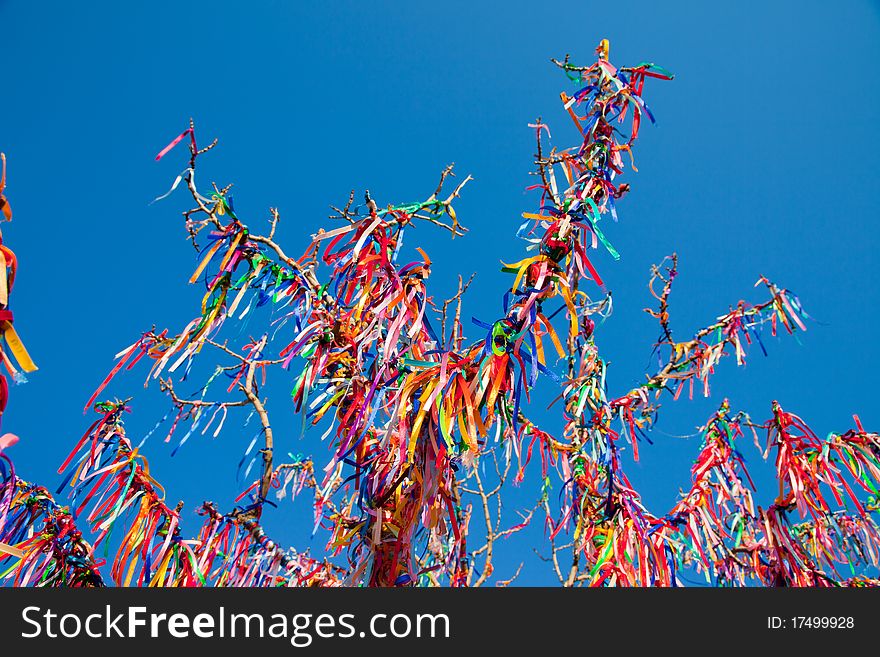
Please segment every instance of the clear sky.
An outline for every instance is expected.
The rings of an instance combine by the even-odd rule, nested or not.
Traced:
[[[220,146],[202,161],[202,181],[234,182],[237,215],[259,227],[273,205],[283,213],[279,240],[298,253],[318,226],[327,225],[328,205],[345,203],[349,190],[369,188],[381,204],[425,198],[446,162],[476,177],[455,209],[470,232],[462,241],[425,226],[408,233],[408,246],[425,246],[434,262],[431,287],[439,299],[451,290],[457,273],[478,272],[465,313],[494,319],[508,278],[498,263],[522,258],[524,244],[514,237],[520,214],[537,203],[528,192],[534,134],[526,125],[540,115],[550,124],[555,146],[573,145],[577,138],[557,99],[570,83],[548,60],[570,52],[575,60],[590,61],[598,40],[609,37],[614,64],[654,61],[677,74],[674,82],[647,81],[645,96],[659,123],[644,127],[635,153],[639,173],[626,173],[633,190],[619,205],[620,219],[607,233],[623,257],[617,264],[600,252],[594,260],[615,295],[615,314],[595,335],[611,366],[609,395],[644,379],[657,330],[642,309],[651,303],[645,286],[650,265],[677,250],[681,269],[672,298],[673,325],[682,340],[742,298],[759,302],[765,296],[751,287],[761,273],[796,292],[815,320],[801,336],[770,342],[768,359],[755,350],[745,369],[728,360],[719,369],[711,399],[664,403],[654,441],[628,469],[654,513],[662,514],[686,485],[700,439],[687,439],[724,398],[763,421],[773,399],[806,419],[819,434],[849,429],[857,412],[868,429],[880,429],[876,384],[880,353],[875,328],[880,317],[876,272],[878,186],[880,19],[876,2],[846,0],[831,7],[827,2],[447,2],[219,2],[83,3],[0,1],[3,64],[0,147],[9,157],[8,195],[15,213],[13,224],[2,226],[4,240],[21,262],[11,303],[20,335],[41,368],[26,385],[12,388],[2,428],[23,438],[10,453],[22,477],[56,486],[55,470],[90,421],[82,406],[113,364],[112,356],[153,325],[178,331],[195,315],[199,290],[185,283],[196,262],[182,226],[185,193],[149,206],[185,165],[181,150],[156,163],[153,156],[194,117],[201,142],[219,136]],[[171,501],[213,499],[226,507],[239,489],[234,468],[252,432],[229,427],[216,440],[195,436],[175,458],[159,439],[144,448]],[[136,395],[128,427],[138,440],[167,409],[158,390],[142,390],[142,368],[109,389],[109,395]],[[525,559],[521,584],[552,583],[547,567],[531,555],[528,545],[542,546],[538,524],[499,550],[498,575],[508,575]],[[280,542],[321,551],[323,536],[309,540],[307,503],[269,513],[267,525]],[[273,422],[283,428],[283,449],[324,456],[314,437],[299,440],[285,382],[269,395]],[[532,415],[551,427],[560,425],[559,413],[542,410],[557,393],[545,379]],[[769,500],[767,471],[754,447],[742,448]],[[509,518],[534,495],[526,484],[508,499]],[[194,535],[199,522],[185,511],[185,523]]]

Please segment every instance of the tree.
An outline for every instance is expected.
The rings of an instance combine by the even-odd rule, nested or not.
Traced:
[[[794,294],[761,277],[768,299],[754,305],[741,301],[683,342],[675,339],[669,323],[670,297],[679,266],[674,253],[652,269],[649,283],[660,333],[654,348],[664,364],[642,384],[614,397],[605,384],[607,367],[593,338],[596,321],[612,312],[612,298],[588,254],[591,249],[619,257],[600,226],[630,187],[618,183],[649,110],[642,97],[646,79],[671,80],[673,76],[651,62],[618,69],[610,63],[608,41],[603,41],[591,66],[552,60],[579,88],[560,97],[583,141],[571,149],[547,149],[548,125],[535,121],[537,211],[525,213],[517,233],[534,253],[503,268],[513,276],[501,317],[490,324],[475,320],[482,337],[466,340],[460,309],[470,281],[460,276],[456,295],[436,304],[427,287],[432,261],[420,248],[421,260],[400,264],[403,234],[426,222],[456,238],[467,233],[452,206],[471,177],[450,188],[453,166],[444,169],[435,190],[421,202],[380,206],[367,190],[359,206],[354,193],[331,215],[337,227],[319,230],[301,257],[291,257],[274,237],[281,215],[272,208],[266,234],[253,230],[237,216],[229,185],[204,194],[196,185],[196,165],[218,142],[199,148],[194,123],[156,156],[161,159],[183,142],[190,148],[189,163],[163,198],[184,185],[193,201],[184,216],[188,236],[200,258],[190,281],[206,286],[199,313],[178,332],[153,328],[117,355],[116,365],[85,405],[99,414],[62,464],[70,505],[62,506],[46,490],[19,479],[7,455],[1,453],[0,548],[6,556],[4,577],[17,585],[234,586],[428,585],[479,586],[490,580],[501,541],[543,514],[552,571],[564,586],[676,586],[689,568],[719,585],[877,585],[865,569],[876,568],[880,537],[874,518],[880,467],[880,438],[860,426],[821,441],[801,419],[773,403],[771,420],[758,424],[725,402],[705,424],[690,488],[666,515],[651,514],[630,482],[620,459],[621,443],[629,443],[635,455],[656,420],[660,398],[698,389],[708,396],[710,379],[725,355],[744,364],[747,344],[762,347],[761,334],[804,330],[808,316]],[[198,510],[204,522],[197,534],[185,525],[181,504],[170,508],[144,457],[127,436],[124,421],[131,400],[98,401],[117,376],[144,364],[171,406],[166,436],[179,448],[195,435],[221,431],[237,413],[258,422],[238,467],[257,476],[228,510],[208,501]],[[324,425],[334,444],[328,464],[301,457],[283,461],[263,390],[268,374],[293,377],[293,406],[306,426]],[[284,549],[267,536],[261,522],[274,498],[306,492],[313,496],[315,529],[327,537],[326,555]],[[754,487],[738,447],[745,432],[767,432],[765,458],[774,452],[779,494],[766,509],[754,503]],[[565,429],[556,438],[529,419],[529,391],[545,380],[559,387]],[[502,513],[504,493],[523,479],[537,449],[542,480],[533,505],[513,526]],[[112,564],[99,564],[94,548],[111,540],[118,549]],[[243,322],[251,337],[242,344],[228,329]],[[207,365],[206,378],[192,393],[182,390]],[[272,314],[253,320],[263,306]]]

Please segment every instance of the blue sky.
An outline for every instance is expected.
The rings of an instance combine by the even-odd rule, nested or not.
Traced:
[[[196,261],[182,228],[183,195],[149,206],[184,166],[181,151],[156,164],[153,156],[194,117],[201,142],[219,136],[220,147],[202,163],[202,179],[233,183],[237,214],[258,227],[274,205],[283,213],[279,239],[295,253],[326,220],[328,204],[345,203],[349,190],[369,188],[380,204],[425,198],[446,162],[476,177],[455,209],[470,232],[462,241],[422,226],[408,235],[408,245],[425,247],[434,261],[431,287],[439,299],[450,291],[458,273],[478,272],[465,312],[486,318],[498,314],[507,278],[498,262],[520,259],[524,245],[513,237],[522,211],[533,209],[537,199],[527,192],[534,134],[525,126],[540,114],[551,126],[555,146],[569,146],[577,139],[557,100],[569,82],[548,61],[567,52],[586,62],[600,38],[610,38],[613,63],[652,61],[676,73],[674,82],[647,81],[645,96],[659,123],[644,127],[635,155],[639,173],[626,174],[633,191],[619,205],[621,220],[607,231],[623,259],[594,259],[615,297],[615,315],[597,330],[597,341],[611,364],[611,395],[644,378],[656,329],[646,314],[649,265],[677,250],[681,269],[672,298],[673,325],[682,339],[738,301],[764,299],[752,286],[761,273],[796,292],[815,321],[797,342],[789,338],[768,345],[768,359],[755,352],[744,369],[725,362],[714,381],[712,399],[664,404],[654,441],[628,469],[650,508],[661,514],[685,485],[700,440],[673,437],[692,434],[723,398],[763,420],[773,399],[806,419],[819,434],[848,429],[856,412],[868,429],[880,427],[875,387],[880,355],[876,334],[880,303],[875,281],[880,87],[871,64],[880,58],[880,20],[876,3],[852,1],[828,9],[827,3],[565,2],[321,3],[256,2],[46,3],[0,2],[4,67],[0,146],[9,158],[8,195],[16,215],[2,236],[20,260],[12,304],[19,333],[41,369],[12,391],[2,428],[23,438],[11,453],[21,476],[55,486],[55,470],[88,423],[81,407],[112,365],[112,356],[153,325],[179,330],[194,314],[200,290],[185,284]],[[234,469],[248,435],[229,429],[216,440],[191,441],[174,459],[161,440],[146,444],[151,463],[173,500],[228,502],[239,489]],[[165,412],[160,393],[141,389],[144,369],[107,391],[113,395],[137,394],[129,426],[134,438],[144,434]],[[512,572],[524,557],[522,584],[552,583],[546,566],[526,554],[542,537],[537,525],[502,549],[498,573]],[[298,524],[306,505],[274,513],[267,523],[279,539],[300,548],[323,546]],[[299,442],[283,381],[269,401],[293,452],[317,452],[312,438]],[[769,482],[756,450],[743,447],[761,483]],[[509,500],[510,516],[532,496],[525,486]],[[535,415],[552,427],[560,418],[536,402]],[[537,400],[557,395],[547,379]]]

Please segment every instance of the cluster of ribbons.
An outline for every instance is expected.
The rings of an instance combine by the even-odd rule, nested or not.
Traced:
[[[109,575],[118,586],[335,586],[340,582],[340,568],[282,548],[268,538],[258,522],[246,513],[222,516],[211,503],[205,503],[199,512],[206,520],[195,539],[183,540],[180,525],[180,507],[173,509],[164,504],[162,490],[150,476],[147,461],[136,454],[125,434],[120,414],[128,409],[123,404],[101,403],[95,408],[102,416],[90,428],[66,462],[67,481],[73,489],[71,507],[58,505],[47,490],[17,478],[10,459],[0,452],[0,578],[18,586],[104,586],[100,568],[105,562],[94,555],[101,543],[109,545],[115,525],[125,526]],[[306,461],[288,467],[299,476],[285,476],[281,488],[301,488],[307,483],[298,474],[310,472]],[[70,507],[91,525],[98,537],[93,546],[84,540]]]
[[[102,578],[91,556],[91,547],[84,539],[67,508],[57,504],[45,488],[29,483],[17,476],[11,460],[3,451],[18,441],[18,436],[8,433],[0,436],[0,581],[11,581],[16,586],[64,587],[102,586]],[[37,370],[13,326],[13,314],[9,308],[10,294],[16,278],[17,260],[14,252],[5,245],[0,234],[0,332],[3,336],[0,351],[4,367],[16,383],[26,381],[24,374]],[[12,209],[4,193],[6,188],[6,156],[0,152],[0,210],[5,221],[12,221]],[[5,375],[0,372],[0,421],[8,403],[8,383]],[[18,364],[17,368],[10,357],[10,352]]]
[[[773,418],[761,426],[768,431],[768,449],[775,450],[780,487],[779,496],[766,510],[754,503],[756,488],[735,441],[743,436],[745,426],[756,428],[743,413],[732,415],[726,400],[702,430],[702,446],[692,468],[692,486],[665,516],[657,517],[645,509],[622,468],[615,448],[610,449],[610,459],[600,459],[553,446],[577,493],[577,526],[574,536],[587,566],[576,581],[592,586],[680,586],[688,568],[704,575],[707,584],[725,586],[878,586],[880,581],[865,575],[863,570],[880,566],[880,531],[872,514],[878,510],[877,488],[880,483],[880,435],[865,432],[856,418],[857,428],[819,440],[801,419],[773,404]],[[850,482],[869,495],[861,502]],[[550,523],[554,538],[561,528]]]
[[[878,566],[880,530],[872,516],[878,509],[877,498],[880,482],[880,435],[866,432],[855,415],[856,428],[841,434],[831,434],[824,440],[819,439],[799,416],[785,411],[774,401],[772,407],[773,417],[763,425],[767,432],[767,449],[774,452],[780,494],[766,511],[760,511],[758,521],[764,530],[763,542],[755,541],[763,551],[759,556],[754,549],[752,555],[757,577],[765,585],[825,586],[848,585],[880,585],[880,581],[867,578],[855,570],[860,566]],[[865,501],[861,501],[857,491],[868,494]],[[849,571],[842,573],[838,570],[843,566]],[[804,520],[798,523],[795,514]]]
[[[213,586],[236,587],[280,587],[285,586],[308,587],[330,587],[340,585],[344,571],[325,560],[320,561],[292,550],[284,550],[269,538],[256,520],[245,515],[222,515],[212,503],[205,503],[198,512],[206,518],[196,540],[196,551],[197,564],[207,583]]]
[[[71,505],[77,516],[84,515],[97,537],[93,548],[88,549],[88,558],[102,543],[109,546],[115,526],[122,526],[117,552],[111,566],[110,577],[119,586],[227,586],[332,585],[336,580],[336,572],[330,564],[284,550],[269,539],[252,515],[245,512],[223,516],[208,502],[199,511],[206,518],[203,526],[195,539],[184,539],[181,517],[182,504],[172,509],[164,501],[164,490],[150,475],[148,463],[126,437],[121,414],[129,410],[124,404],[105,402],[95,406],[101,417],[92,424],[61,468],[67,475],[61,487],[71,487]],[[304,463],[295,470],[309,471]],[[285,484],[299,485],[286,477]]]
[[[94,408],[101,415],[88,429],[73,449],[58,471],[66,475],[59,490],[69,487],[71,506],[76,517],[83,515],[97,537],[94,544],[96,549],[104,542],[109,550],[114,529],[122,533],[116,555],[112,562],[110,574],[115,583],[124,586],[193,586],[200,578],[192,543],[182,538],[180,524],[180,508],[171,508],[164,502],[164,490],[151,476],[148,462],[125,436],[122,414],[130,410],[124,403],[104,402]]]
[[[9,307],[9,299],[16,276],[17,260],[14,252],[3,243],[2,234],[0,232],[0,331],[4,345],[0,346],[0,353],[4,368],[12,377],[15,384],[26,380],[25,373],[34,372],[37,368],[27,351],[13,326],[13,314]],[[6,155],[0,152],[0,210],[5,221],[11,221],[13,216],[10,204],[3,193],[6,186]],[[0,372],[0,421],[8,401],[8,383],[5,375]],[[14,357],[18,367],[13,363],[9,353]]]
[[[870,546],[875,526],[842,475],[842,471],[861,483],[863,489],[876,496],[876,450],[871,433],[851,432],[822,443],[828,458],[817,457],[817,443],[809,442],[811,451],[798,453],[799,443],[780,450],[780,481],[791,481],[789,496],[801,511],[815,509],[811,524],[799,526],[796,535],[812,537],[812,558],[783,558],[772,552],[793,541],[789,517],[776,506],[755,512],[749,476],[739,453],[731,445],[739,431],[739,419],[730,417],[725,405],[706,427],[703,447],[694,468],[692,489],[666,517],[654,517],[645,509],[622,468],[618,443],[621,436],[631,443],[635,460],[657,411],[656,397],[665,390],[676,400],[685,388],[691,398],[696,383],[707,397],[711,375],[724,356],[732,355],[738,366],[745,363],[747,345],[755,343],[767,355],[762,334],[804,330],[807,316],[796,296],[762,278],[771,299],[754,306],[743,301],[685,342],[667,341],[668,358],[647,382],[614,399],[606,393],[607,366],[592,339],[593,324],[589,317],[598,305],[575,301],[577,314],[570,310],[569,353],[573,356],[563,390],[565,424],[563,440],[557,440],[530,424],[519,435],[532,435],[526,462],[538,440],[545,477],[548,465],[554,466],[563,482],[558,515],[547,515],[550,539],[570,530],[579,564],[565,584],[614,585],[679,585],[679,573],[686,565],[704,573],[710,582],[744,584],[748,578],[766,584],[807,582],[800,574],[768,578],[768,570],[801,567],[819,561],[818,545],[828,568],[847,562],[851,568],[878,564]],[[574,122],[589,137],[582,148],[548,161],[541,172],[542,216],[527,214],[519,233],[527,235],[530,221],[539,220],[552,231],[532,243],[549,253],[575,252],[586,234],[594,246],[600,241],[613,256],[615,252],[597,227],[599,215],[607,212],[616,218],[613,203],[628,188],[611,182],[622,169],[619,153],[629,149],[637,134],[641,113],[652,116],[640,98],[642,76],[667,78],[664,71],[650,65],[616,70],[607,61],[608,45],[601,43],[596,65],[583,67],[560,64],[581,87],[572,97],[562,96]],[[857,511],[854,516],[820,503],[820,482],[833,482],[831,491],[837,505],[845,493]],[[628,142],[616,143],[610,120],[622,118],[631,106],[634,111]],[[578,290],[578,278],[588,272],[595,281],[595,271],[587,260],[567,269],[567,289]],[[545,260],[540,256],[511,267],[521,276]],[[848,579],[825,576],[825,581],[843,584],[873,582],[852,572]],[[559,193],[552,168],[560,166],[570,187]],[[587,208],[580,217],[594,218],[589,225],[566,223],[580,208]],[[557,240],[569,230],[575,238],[569,248],[560,248]],[[571,157],[591,157],[586,167],[571,167]],[[810,554],[807,547],[790,547],[790,555]],[[581,102],[588,102],[586,115],[575,111]],[[653,316],[668,322],[664,308]],[[539,136],[544,124],[534,125]],[[563,220],[550,222],[548,214]]]
[[[11,459],[3,452],[4,443],[0,440],[0,581],[17,586],[56,587],[103,587],[103,580],[99,570],[101,563],[93,558],[91,545],[85,540],[68,508],[57,504],[50,493],[45,488],[26,482],[17,476]]]
[[[683,554],[682,561],[688,559],[695,563],[697,572],[704,572],[711,576],[713,567],[717,570],[717,577],[721,582],[734,580],[739,584],[745,583],[743,570],[730,567],[736,564],[735,551],[741,548],[744,536],[752,526],[751,521],[755,516],[753,493],[756,488],[746,468],[744,456],[738,451],[735,441],[743,435],[743,415],[731,416],[729,404],[726,399],[720,408],[703,429],[701,449],[691,469],[692,481],[690,489],[665,517],[660,520],[661,529],[672,537]]]

